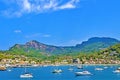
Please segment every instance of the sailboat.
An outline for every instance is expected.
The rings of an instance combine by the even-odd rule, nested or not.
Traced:
[[[25,73],[20,75],[20,78],[33,78],[33,75],[32,74],[27,72],[25,67]]]
[[[27,72],[26,67],[26,63],[24,67],[26,68],[25,69],[24,74],[22,74],[21,73],[20,78],[33,78],[33,75],[31,73]],[[29,49],[28,52],[29,54]]]

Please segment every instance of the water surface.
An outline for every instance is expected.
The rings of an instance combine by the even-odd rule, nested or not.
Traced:
[[[0,80],[120,80],[120,74],[113,73],[114,70],[118,67],[120,66],[107,66],[107,68],[106,68],[102,71],[96,71],[95,68],[103,68],[106,66],[83,66],[83,69],[77,69],[77,67],[75,66],[72,67],[73,68],[73,71],[67,70],[70,68],[72,68],[69,66],[56,66],[58,67],[54,66],[55,67],[51,66],[46,66],[48,67],[33,67],[27,68],[27,71],[32,73],[34,77],[30,79],[21,79],[20,76],[23,72],[24,74],[24,68],[11,68],[11,71],[0,71]],[[94,75],[88,76],[77,76],[76,77],[75,72],[82,71],[84,70],[87,70],[93,74]],[[55,69],[59,69],[58,68],[63,70],[63,72],[58,74],[55,74],[51,72]]]

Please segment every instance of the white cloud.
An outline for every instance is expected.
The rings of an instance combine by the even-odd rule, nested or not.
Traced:
[[[58,7],[58,9],[67,9],[76,8],[76,4],[77,2],[78,4],[79,0],[72,0],[70,1],[65,4]]]
[[[28,11],[26,12],[31,12],[31,4],[28,0],[24,0],[23,3],[23,10]]]
[[[17,33],[21,33],[23,31],[19,30],[15,30],[14,32]]]
[[[57,0],[50,0],[50,2],[45,4],[43,7],[43,9],[47,9],[54,8],[59,4],[55,1]]]
[[[36,13],[41,13],[49,11],[53,11],[65,9],[69,9],[76,8],[78,3],[81,1],[79,0],[68,0],[67,2],[63,2],[63,0],[10,0],[12,1],[8,0],[3,1],[7,3],[8,2],[9,2],[9,6],[8,4],[5,4],[9,7],[7,9],[2,12],[6,15],[13,16],[18,16],[19,17],[23,15],[23,14]]]

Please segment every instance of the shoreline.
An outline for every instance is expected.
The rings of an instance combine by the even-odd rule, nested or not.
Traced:
[[[120,64],[56,64],[58,65],[54,64],[43,64],[45,65],[39,64],[35,64],[33,65],[14,65],[8,66],[2,65],[6,68],[18,68],[31,67],[35,67],[33,68],[38,67],[43,67],[54,66],[52,67],[57,66],[80,66],[78,65],[83,66],[120,66]]]
[[[57,64],[60,65],[120,65],[120,64]],[[51,63],[50,65],[52,65]]]

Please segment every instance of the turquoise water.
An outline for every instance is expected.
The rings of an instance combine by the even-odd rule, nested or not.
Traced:
[[[32,73],[34,77],[30,79],[21,79],[20,76],[23,72],[24,74],[24,68],[11,68],[11,71],[0,71],[0,80],[120,80],[120,74],[113,73],[113,71],[119,66],[108,66],[108,68],[107,68],[102,71],[96,71],[95,68],[103,68],[106,66],[83,66],[83,69],[77,69],[77,67],[73,66],[72,68],[75,70],[71,71],[67,70],[71,67],[69,66],[59,66],[57,67],[49,66],[47,67],[41,67],[27,68],[27,72],[28,71]],[[87,70],[93,74],[94,75],[88,76],[77,76],[76,77],[75,72],[80,71],[84,71],[82,70]],[[58,74],[55,74],[51,72],[55,69],[58,68],[59,68],[63,70],[63,72]]]

